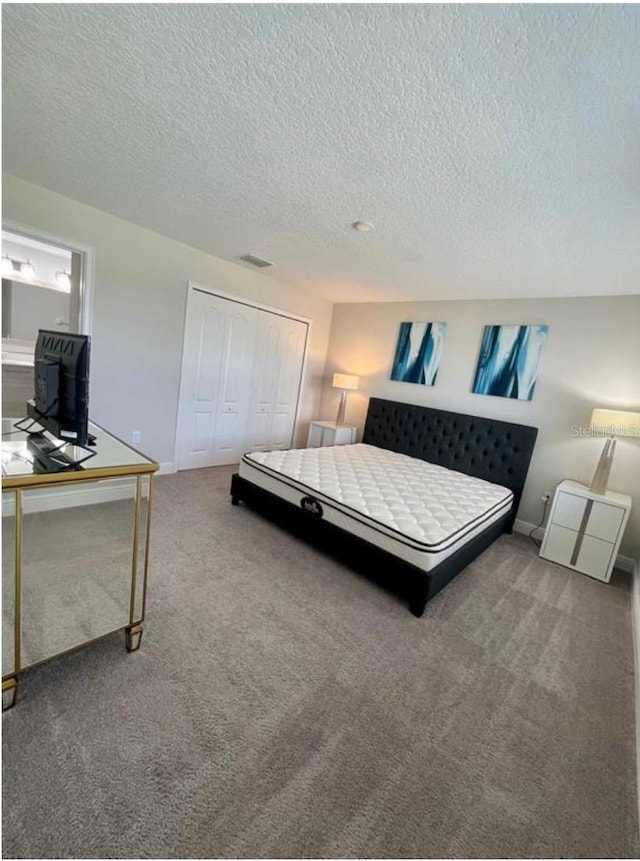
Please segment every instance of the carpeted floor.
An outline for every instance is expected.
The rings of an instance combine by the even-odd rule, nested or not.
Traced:
[[[121,634],[31,671],[22,678],[19,704],[3,717],[4,857],[272,857],[630,857],[638,851],[629,583],[622,574],[608,586],[539,559],[529,539],[505,535],[429,604],[423,617],[416,620],[399,600],[289,536],[244,507],[232,508],[227,494],[230,468],[181,473],[156,479],[148,615],[141,651],[127,655]]]

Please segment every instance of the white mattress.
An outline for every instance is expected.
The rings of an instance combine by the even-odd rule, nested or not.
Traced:
[[[313,509],[317,515],[427,572],[508,512],[513,504],[513,492],[507,488],[417,459],[366,444],[246,453],[238,471],[243,478],[295,505]]]

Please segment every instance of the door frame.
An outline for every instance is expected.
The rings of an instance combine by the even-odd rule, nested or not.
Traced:
[[[306,381],[308,355],[313,321],[308,317],[276,307],[263,304],[256,301],[207,286],[195,281],[189,280],[187,285],[184,309],[182,347],[180,361],[180,379],[176,415],[176,423],[174,437],[175,442],[173,456],[176,471],[178,470],[179,452],[182,440],[180,433],[180,419],[182,411],[182,402],[185,390],[186,321],[191,297],[195,291],[205,293],[209,295],[262,311],[291,319],[306,324],[307,328],[295,409],[292,436],[292,444],[297,430],[303,388]]]

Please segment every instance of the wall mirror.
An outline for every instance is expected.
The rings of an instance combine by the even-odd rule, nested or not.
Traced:
[[[33,396],[33,358],[38,329],[47,329],[63,332],[82,332],[86,266],[85,253],[22,232],[5,229],[2,233],[2,257],[1,262],[2,290],[2,413],[6,416],[23,416],[26,401]]]

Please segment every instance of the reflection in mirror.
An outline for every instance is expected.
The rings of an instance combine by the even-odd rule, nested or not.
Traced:
[[[143,475],[138,478],[140,485],[140,495],[138,521],[136,568],[137,572],[133,605],[133,615],[132,622],[140,621],[144,615],[144,597],[145,569],[147,558],[147,547],[151,482],[151,476]]]
[[[95,482],[85,487],[37,488],[24,490],[22,599],[23,615],[22,664],[28,666],[127,625],[129,620],[132,573],[132,539],[134,527],[136,477],[124,477]]]
[[[40,328],[56,330],[63,332],[69,332],[69,293],[33,284],[28,284],[2,278],[2,337],[34,344],[37,337],[37,333]]]
[[[14,619],[15,597],[15,529],[16,491],[5,491],[2,495],[2,676],[15,672],[14,661]]]

